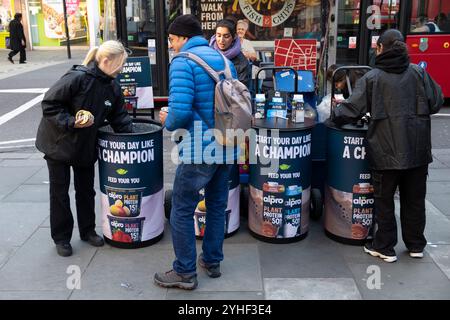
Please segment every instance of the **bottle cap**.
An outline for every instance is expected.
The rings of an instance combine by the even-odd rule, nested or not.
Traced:
[[[264,101],[265,99],[265,94],[256,94],[255,96],[255,100],[258,101]]]
[[[300,102],[304,102],[303,97],[303,95],[301,94],[294,94],[293,99],[294,100]]]

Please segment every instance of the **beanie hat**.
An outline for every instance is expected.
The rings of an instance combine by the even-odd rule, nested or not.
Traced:
[[[184,36],[190,38],[196,36],[203,35],[200,23],[194,15],[190,14],[186,14],[177,17],[171,24],[168,29],[168,33],[179,36]]]

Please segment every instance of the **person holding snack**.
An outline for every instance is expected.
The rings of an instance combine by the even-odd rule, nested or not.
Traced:
[[[70,244],[74,222],[70,206],[70,201],[68,192],[70,183],[70,168],[73,168],[77,216],[81,240],[85,241],[94,246],[100,246],[104,244],[103,239],[95,233],[95,198],[94,181],[95,169],[94,165],[97,158],[97,132],[107,119],[114,131],[124,133],[132,132],[132,120],[124,108],[124,99],[120,87],[114,80],[121,71],[128,54],[123,45],[117,41],[106,41],[100,47],[91,49],[82,64],[73,66],[70,70],[47,91],[42,102],[43,116],[38,129],[36,141],[36,148],[44,153],[49,172],[50,190],[50,218],[51,236],[56,245],[57,253],[62,256],[70,256],[73,252]]]

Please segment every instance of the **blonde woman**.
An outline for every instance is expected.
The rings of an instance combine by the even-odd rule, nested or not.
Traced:
[[[77,215],[81,240],[85,241],[94,246],[100,246],[104,244],[103,239],[95,233],[95,209],[94,166],[96,159],[96,137],[98,129],[107,118],[115,132],[132,132],[132,121],[125,109],[123,96],[119,86],[114,79],[121,71],[127,56],[126,50],[120,42],[114,41],[106,41],[100,47],[91,49],[81,65],[75,65],[47,91],[42,102],[43,116],[37,132],[36,146],[45,156],[49,172],[50,190],[50,218],[51,236],[56,245],[57,253],[61,256],[69,256],[73,253],[70,243],[72,235],[74,221],[70,207],[70,201],[68,192],[70,183],[70,168],[73,167]]]

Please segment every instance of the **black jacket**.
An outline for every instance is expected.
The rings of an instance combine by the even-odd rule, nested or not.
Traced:
[[[378,68],[372,70],[358,81],[352,95],[345,101],[334,109],[334,122],[339,125],[352,122],[370,111],[371,117],[367,133],[368,149],[368,158],[371,168],[376,170],[407,169],[425,165],[432,162],[431,147],[431,135],[430,114],[438,112],[443,102],[443,97],[441,89],[428,74],[415,65],[407,63],[404,71],[400,73],[384,71]]]
[[[248,87],[249,88],[250,87],[251,75],[251,66],[248,60],[243,54],[241,51],[237,56],[230,60],[232,61],[238,75],[238,80]]]
[[[26,46],[22,45],[22,40],[26,41],[23,29],[23,27],[20,21],[16,19],[14,19],[10,22],[9,26],[10,38],[10,49],[15,51],[19,51],[24,47]]]
[[[38,129],[36,141],[36,148],[44,153],[48,158],[77,166],[83,166],[90,165],[96,161],[97,132],[107,119],[113,128],[115,132],[132,132],[132,121],[127,112],[123,107],[124,101],[120,87],[113,79],[102,72],[95,63],[91,63],[88,67],[80,66],[74,66],[56,83],[47,91],[42,102],[43,116]],[[75,114],[80,109],[88,110],[95,116],[94,124],[86,128],[74,128]]]

